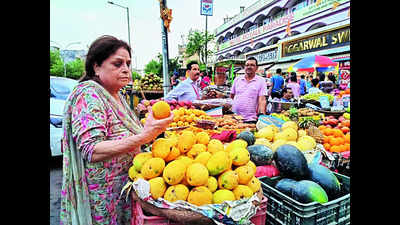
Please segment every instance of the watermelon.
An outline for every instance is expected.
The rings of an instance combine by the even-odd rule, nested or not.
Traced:
[[[255,142],[255,137],[252,132],[248,131],[242,131],[237,137],[237,139],[241,139],[245,140],[248,144],[248,146],[253,145]]]
[[[247,149],[249,151],[250,155],[250,160],[255,163],[256,166],[260,166],[267,165],[271,164],[273,160],[273,156],[274,152],[269,148],[267,146],[259,144],[255,144],[255,145],[248,146]]]

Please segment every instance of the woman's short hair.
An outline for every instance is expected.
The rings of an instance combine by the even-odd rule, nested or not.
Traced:
[[[97,77],[93,68],[95,64],[101,66],[104,61],[113,54],[119,49],[122,48],[126,49],[131,57],[131,47],[124,41],[112,36],[108,35],[103,35],[95,40],[90,46],[86,57],[85,66],[85,71],[84,75],[80,78],[80,82],[88,80],[94,80],[99,82],[99,78]]]

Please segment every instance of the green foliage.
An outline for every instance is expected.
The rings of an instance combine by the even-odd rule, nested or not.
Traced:
[[[211,33],[207,32],[207,38],[205,32],[203,32],[196,30],[191,30],[189,33],[188,38],[188,42],[186,46],[186,50],[185,53],[187,57],[193,56],[193,55],[197,53],[200,59],[200,63],[204,64],[206,60],[205,53],[205,46],[207,40],[207,56],[211,56],[214,52],[208,47],[208,43],[213,40],[215,39],[215,35]]]
[[[154,60],[155,59],[152,60],[147,64],[145,66],[144,72],[147,74],[153,73],[160,77],[162,77],[163,71],[162,73],[163,67],[163,59],[162,54],[158,53],[157,57],[158,61]],[[176,57],[168,60],[168,73],[169,77],[171,77],[175,69],[177,72],[180,67],[181,69],[181,64],[179,64],[179,57]]]
[[[55,51],[50,51],[50,74],[54,76],[64,76],[64,70],[63,61],[58,50],[53,50]]]
[[[172,76],[174,71],[178,71],[181,66],[183,65],[179,64],[179,56],[176,57],[171,59],[171,57],[168,61],[168,74],[170,78]],[[157,57],[158,57],[160,65],[161,65],[161,69],[160,74],[164,74],[162,72],[163,59],[162,54],[159,53]]]
[[[66,65],[66,74],[68,78],[74,79],[78,79],[82,76],[85,69],[84,61],[78,58],[73,61],[72,61],[67,64]]]
[[[64,77],[64,68],[63,59],[62,59],[59,51],[57,50],[53,50],[55,51],[50,51],[50,75]],[[66,69],[66,76],[69,78],[74,79],[78,79],[82,76],[84,71],[85,71],[85,66],[84,61],[78,58],[73,61],[70,62],[65,65]]]
[[[141,77],[139,73],[135,71],[132,71],[132,80],[139,79]]]
[[[145,65],[144,72],[147,74],[155,74],[159,75],[161,74],[160,72],[162,69],[162,64],[161,64],[155,60],[153,58],[149,63]]]

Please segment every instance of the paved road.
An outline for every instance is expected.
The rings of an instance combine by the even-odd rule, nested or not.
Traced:
[[[61,159],[57,158],[54,162],[53,161],[51,166],[50,173],[50,225],[59,225],[60,223],[59,215],[60,209],[60,205],[61,195],[60,193],[62,181],[62,163]]]

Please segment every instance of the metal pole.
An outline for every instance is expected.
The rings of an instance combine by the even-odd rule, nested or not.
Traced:
[[[130,30],[129,15],[129,9],[130,8],[126,7],[127,12],[127,16],[128,28],[128,39],[129,45],[131,48],[131,44],[130,39],[131,41],[130,36]]]
[[[206,21],[205,36],[206,40],[205,47],[205,60],[206,70],[206,74],[208,77],[208,73],[207,60],[207,41],[208,43],[207,34],[207,23],[208,19],[207,21],[208,16],[206,14]]]
[[[164,25],[164,21],[162,20],[161,19],[162,33],[162,46],[163,66],[163,83],[164,97],[167,95],[170,90],[170,82],[168,74],[168,60],[169,62],[168,53],[168,38],[167,29]],[[161,6],[167,7],[166,2],[166,0],[162,0],[162,4],[160,4],[160,11],[162,10]]]

